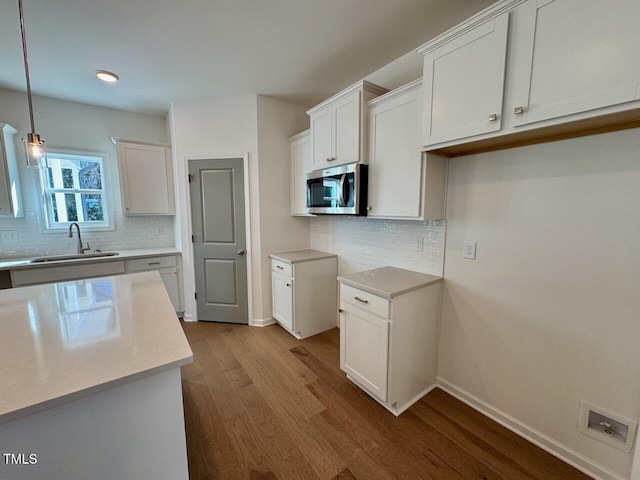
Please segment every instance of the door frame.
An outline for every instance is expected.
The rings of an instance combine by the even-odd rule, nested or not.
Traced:
[[[246,240],[246,244],[245,248],[247,261],[247,291],[248,313],[248,325],[252,326],[254,324],[253,317],[253,292],[252,285],[253,281],[252,266],[253,260],[251,226],[251,210],[249,186],[249,156],[247,152],[243,154],[209,155],[189,155],[185,156],[184,169],[183,173],[185,179],[188,183],[190,161],[205,160],[217,161],[238,158],[243,158],[244,182],[245,224]],[[193,244],[190,240],[187,244],[187,248],[183,248],[183,255],[188,253],[190,261],[190,271],[184,271],[184,276],[189,275],[195,289],[196,283],[194,261],[194,251]],[[191,196],[187,187],[187,194],[185,199],[187,213],[186,224],[188,225],[189,236],[193,233],[192,218]],[[198,321],[197,306],[194,301],[193,315],[190,320],[194,321]]]

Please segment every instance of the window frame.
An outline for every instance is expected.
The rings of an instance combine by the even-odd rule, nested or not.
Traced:
[[[81,221],[77,222],[83,231],[114,231],[113,211],[110,199],[111,195],[110,174],[108,164],[108,154],[103,152],[74,150],[65,148],[49,148],[47,153],[48,159],[57,158],[75,160],[86,159],[90,161],[94,160],[100,162],[102,189],[85,189],[75,188],[71,189],[59,188],[53,188],[49,186],[47,173],[46,169],[40,169],[38,173],[37,187],[39,192],[39,212],[41,219],[41,233],[59,233],[67,230],[74,221],[58,222],[51,218],[53,209],[50,194],[54,193],[75,194],[98,194],[102,196],[103,221],[89,222]]]

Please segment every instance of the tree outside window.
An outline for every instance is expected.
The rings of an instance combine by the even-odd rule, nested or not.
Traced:
[[[48,157],[50,167],[42,171],[42,177],[46,223],[47,229],[64,228],[72,222],[77,222],[82,225],[104,227],[109,227],[108,209],[106,198],[103,157],[90,155],[81,155],[51,152]]]

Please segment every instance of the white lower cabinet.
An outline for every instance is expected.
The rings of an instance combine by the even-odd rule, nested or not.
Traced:
[[[124,261],[103,261],[99,263],[91,263],[42,266],[11,270],[12,287],[51,283],[88,278],[116,275],[125,273]]]
[[[341,320],[340,324],[341,342],[346,348],[341,348],[341,368],[353,379],[366,388],[369,393],[383,402],[387,402],[387,385],[389,356],[388,347],[390,320],[382,319],[355,308],[351,309],[341,309]]]
[[[13,287],[68,281],[73,280],[147,271],[158,271],[174,308],[176,312],[182,311],[180,300],[179,286],[180,278],[180,265],[179,258],[174,255],[165,255],[167,256],[143,257],[123,260],[115,257],[109,260],[102,260],[98,262],[74,263],[61,264],[61,263],[11,270],[11,283]]]
[[[160,275],[168,295],[176,312],[181,311],[180,305],[179,286],[179,277],[178,262],[176,256],[172,256],[153,257],[141,258],[125,261],[125,268],[127,273],[133,273],[147,271],[158,271]]]
[[[337,275],[337,257],[327,253],[324,258],[299,261],[284,261],[280,259],[271,258],[272,274],[272,316],[279,324],[297,338],[302,339],[336,327],[337,287],[336,279]],[[287,257],[287,252],[277,254],[280,258]]]
[[[369,292],[366,286],[359,288],[341,282],[340,287],[340,366],[348,378],[395,415],[399,415],[436,386],[436,363],[441,284],[439,280],[386,298]]]

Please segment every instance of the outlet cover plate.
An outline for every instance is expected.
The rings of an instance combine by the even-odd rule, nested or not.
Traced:
[[[464,241],[463,244],[463,258],[466,259],[475,260],[476,258],[476,242],[474,241]]]

